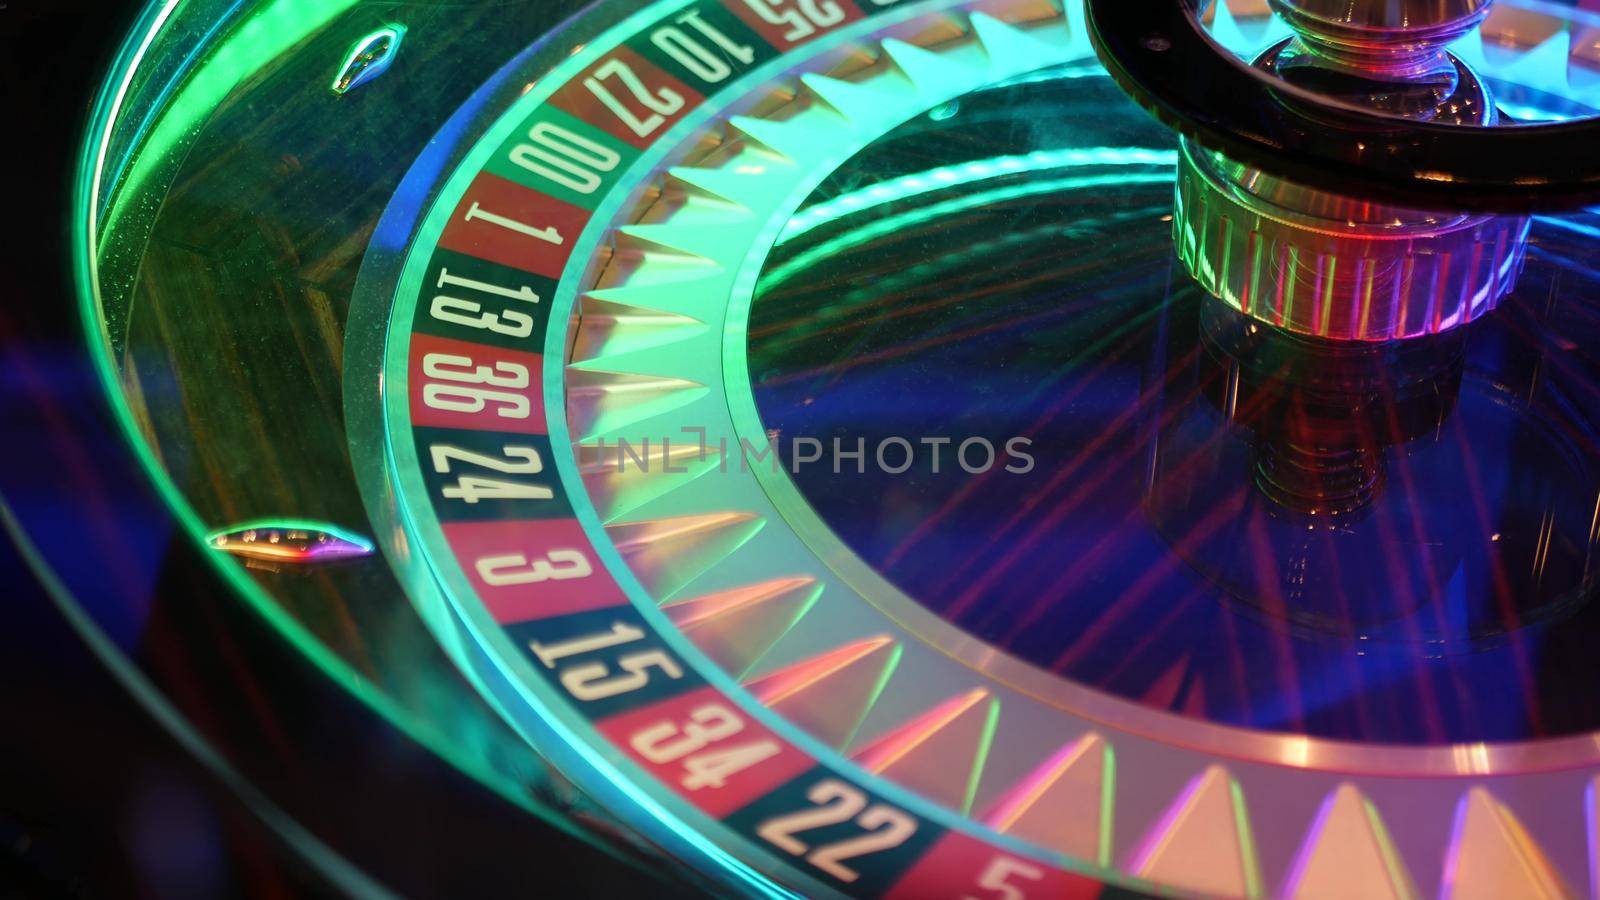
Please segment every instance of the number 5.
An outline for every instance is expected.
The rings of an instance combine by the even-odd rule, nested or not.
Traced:
[[[977,887],[989,891],[997,892],[996,896],[986,900],[1025,900],[1027,892],[1010,882],[1011,876],[1032,881],[1040,881],[1045,875],[1045,871],[1038,867],[1011,857],[999,856],[993,859],[978,878]],[[962,900],[981,900],[967,894]]]

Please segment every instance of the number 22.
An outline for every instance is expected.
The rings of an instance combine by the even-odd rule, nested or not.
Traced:
[[[881,804],[868,805],[868,798],[860,791],[833,778],[817,782],[806,795],[818,808],[790,813],[765,821],[756,831],[763,839],[795,856],[802,856],[815,867],[844,882],[854,882],[860,874],[841,863],[845,860],[900,846],[916,832],[916,822],[904,812]],[[793,836],[798,832],[844,823],[853,819],[867,834],[812,849]]]

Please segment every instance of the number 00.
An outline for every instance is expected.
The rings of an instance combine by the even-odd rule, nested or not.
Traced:
[[[601,173],[610,172],[620,163],[621,157],[616,151],[554,123],[540,122],[530,129],[527,142],[518,144],[510,153],[510,160],[517,165],[581,194],[592,194],[601,184]]]

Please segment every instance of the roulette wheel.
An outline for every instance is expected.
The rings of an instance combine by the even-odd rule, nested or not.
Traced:
[[[28,342],[68,334],[57,374],[21,378],[14,403],[29,412],[0,481],[7,527],[82,635],[140,699],[341,890],[382,893],[430,858],[529,891],[580,876],[517,870],[518,841],[555,840],[691,892],[757,896],[968,897],[1578,897],[1600,892],[1600,614],[1592,565],[1600,532],[1600,318],[1596,314],[1600,7],[1539,0],[1408,2],[1023,0],[166,1],[149,4],[106,73],[84,140],[70,219],[78,294]],[[359,832],[430,824],[438,844],[397,855]],[[323,769],[327,757],[372,740],[356,784]]]

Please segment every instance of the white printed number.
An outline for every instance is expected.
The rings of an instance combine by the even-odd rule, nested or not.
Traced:
[[[498,587],[583,578],[593,573],[592,565],[581,551],[573,549],[552,549],[540,558],[529,559],[525,554],[519,553],[482,557],[475,562],[476,572],[486,584]]]
[[[793,0],[792,6],[789,0],[744,0],[747,6],[767,23],[774,25],[787,25],[789,30],[782,37],[788,41],[796,41],[812,35],[820,28],[825,28],[841,23],[844,18],[844,12],[837,3],[826,0]]]
[[[527,337],[533,332],[534,320],[532,316],[516,310],[508,310],[499,314],[483,311],[481,305],[474,301],[441,294],[434,297],[429,313],[434,319],[476,329],[486,329],[495,333],[517,338]]]
[[[511,475],[533,475],[543,471],[542,460],[536,448],[510,445],[502,447],[502,458],[446,444],[435,444],[429,448],[435,473],[449,474],[457,463]],[[441,492],[445,498],[476,504],[482,500],[515,499],[551,500],[554,492],[549,487],[514,480],[463,474],[458,476],[454,484],[446,485]]]
[[[698,11],[691,11],[674,19],[674,24],[661,27],[651,34],[652,43],[701,80],[713,84],[722,82],[735,71],[726,60],[730,58],[746,66],[754,60],[754,50],[748,45],[738,43],[700,17]]]
[[[685,98],[675,91],[665,88],[651,91],[629,65],[613,58],[598,66],[592,75],[584,79],[584,86],[639,137],[646,137],[666,122],[665,117],[674,114],[685,106]],[[614,78],[643,109],[642,115],[616,96],[606,79]]]
[[[485,209],[477,202],[473,202],[462,218],[466,221],[480,220],[507,230],[535,239],[558,246],[564,243],[564,239],[559,230],[552,226],[541,228]]]
[[[724,787],[728,778],[779,753],[779,745],[773,739],[749,742],[731,748],[705,749],[710,745],[734,736],[744,730],[745,721],[723,705],[713,703],[698,707],[689,713],[688,721],[680,724],[665,719],[641,729],[632,736],[630,744],[640,757],[656,765],[666,765],[681,760],[685,772],[680,784],[687,790]]]
[[[530,336],[535,320],[529,314],[510,308],[499,314],[485,312],[478,301],[451,293],[437,293],[429,310],[432,317],[437,320],[519,338]],[[442,291],[455,289],[468,290],[534,304],[540,303],[540,298],[530,285],[510,288],[451,274],[447,268],[441,268],[436,287]]]
[[[1046,871],[1036,866],[1013,857],[996,856],[979,876],[976,887],[993,893],[988,897],[980,898],[968,894],[962,900],[1025,900],[1027,895],[1024,889],[1016,885],[1016,881],[1038,881],[1044,878]]]
[[[553,123],[541,122],[531,127],[526,142],[517,144],[508,155],[512,163],[580,194],[591,194],[602,184],[601,174],[614,170],[621,162],[621,156],[614,150]]]
[[[664,650],[647,650],[621,655],[611,664],[596,660],[563,665],[562,660],[638,641],[646,636],[642,629],[620,622],[614,623],[610,631],[574,638],[548,645],[532,642],[528,647],[546,667],[559,672],[558,680],[574,698],[585,701],[600,700],[632,692],[649,684],[652,669],[671,679],[682,678],[683,668]]]
[[[453,412],[478,413],[493,405],[501,418],[525,419],[531,414],[531,403],[525,395],[509,390],[491,390],[495,388],[525,389],[529,386],[530,376],[527,367],[515,363],[497,362],[492,365],[478,365],[469,357],[435,351],[424,356],[422,373],[431,381],[423,387],[423,402],[431,408]]]
[[[763,839],[794,856],[801,856],[816,868],[846,883],[855,881],[860,874],[842,863],[846,860],[898,847],[915,834],[916,821],[900,810],[881,804],[869,804],[866,795],[855,788],[834,779],[826,779],[813,786],[806,796],[817,808],[786,814],[764,822],[756,831]],[[852,821],[866,833],[860,836],[812,848],[794,836],[798,833]]]

